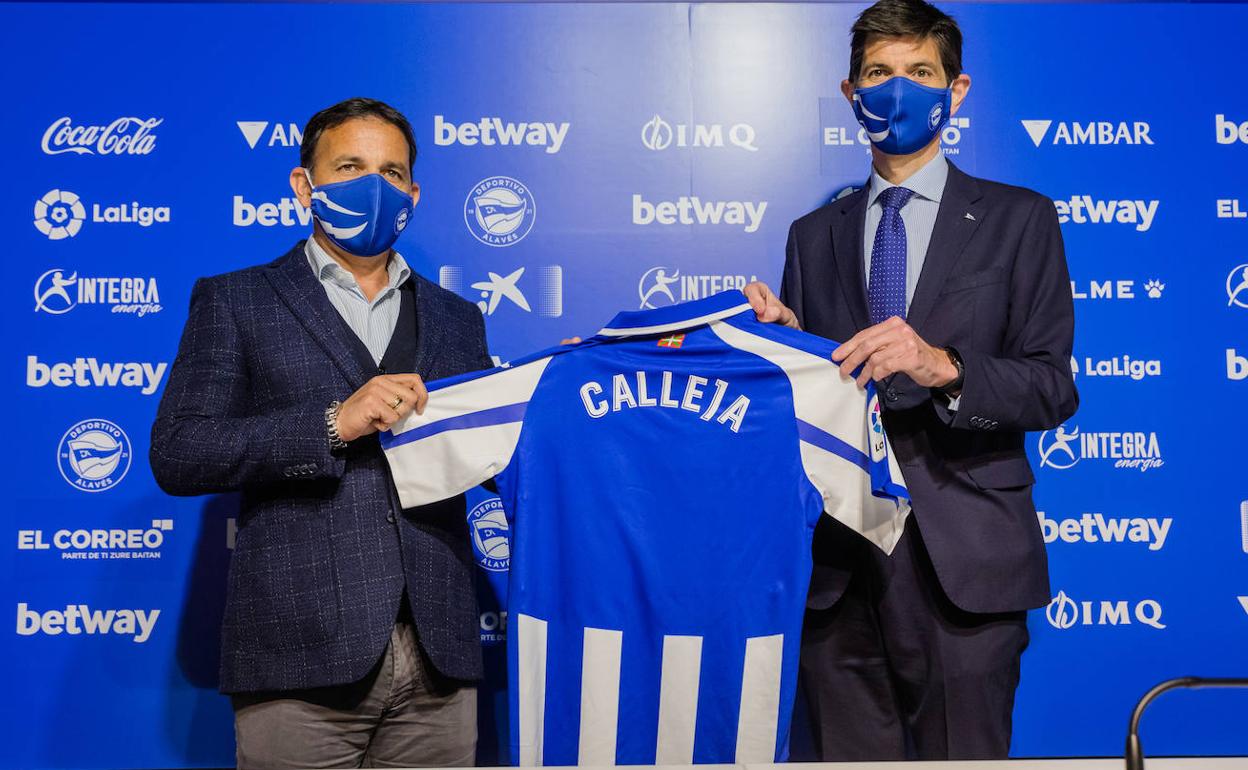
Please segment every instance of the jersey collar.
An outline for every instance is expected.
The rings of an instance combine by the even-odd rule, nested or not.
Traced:
[[[735,289],[719,293],[706,298],[657,309],[621,312],[615,316],[609,324],[598,332],[599,336],[619,337],[661,334],[704,325],[751,309],[743,293]]]

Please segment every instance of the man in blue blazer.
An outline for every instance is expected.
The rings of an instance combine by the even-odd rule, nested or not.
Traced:
[[[850,74],[841,88],[872,143],[873,170],[867,186],[797,220],[791,227],[780,297],[760,283],[746,288],[759,318],[798,327],[844,343],[833,355],[844,375],[880,382],[884,422],[913,500],[913,515],[893,556],[885,556],[829,519],[817,528],[800,670],[818,760],[1003,759],[1008,753],[1020,657],[1028,641],[1025,611],[1050,602],[1046,552],[1031,495],[1034,480],[1024,449],[1024,431],[1054,428],[1074,413],[1078,402],[1070,367],[1074,319],[1069,277],[1054,203],[1033,191],[969,177],[944,158],[939,133],[966,96],[971,79],[961,71],[961,35],[954,20],[922,0],[882,0],[863,12],[852,29]]]
[[[315,218],[312,236],[269,264],[197,281],[183,337],[152,431],[151,464],[159,485],[172,495],[242,492],[222,630],[221,690],[233,695],[239,768],[472,765],[476,738],[476,680],[482,675],[473,565],[462,497],[419,509],[402,511],[376,435],[428,399],[422,382],[489,367],[482,315],[476,307],[414,273],[391,245],[408,222],[420,191],[410,176],[416,153],[411,127],[401,113],[378,101],[354,98],[317,113],[304,129],[299,168],[291,172],[291,188]]]

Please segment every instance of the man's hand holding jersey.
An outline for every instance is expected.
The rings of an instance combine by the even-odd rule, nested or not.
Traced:
[[[832,354],[832,361],[839,364],[842,376],[849,378],[861,366],[856,381],[861,388],[870,380],[880,381],[893,374],[904,373],[922,387],[939,388],[954,382],[958,376],[958,369],[945,350],[928,344],[905,320],[895,316],[861,331],[840,345]],[[765,283],[756,281],[747,285],[743,290],[759,321],[780,324],[797,330],[801,327],[793,311],[781,302]]]

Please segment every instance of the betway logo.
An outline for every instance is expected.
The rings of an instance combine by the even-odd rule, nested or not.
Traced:
[[[703,201],[697,196],[682,196],[674,201],[647,202],[639,193],[632,196],[632,222],[637,225],[649,225],[656,222],[661,225],[708,225],[744,225],[744,232],[753,233],[759,229],[768,203],[764,201]]]
[[[1045,542],[1050,544],[1060,540],[1065,543],[1144,543],[1151,552],[1161,550],[1164,546],[1173,522],[1173,518],[1107,518],[1101,513],[1084,513],[1080,518],[1050,519],[1041,511],[1038,516]]]
[[[148,640],[160,614],[160,610],[123,609],[93,610],[84,604],[68,605],[62,610],[48,610],[44,612],[29,609],[27,603],[19,603],[17,607],[16,630],[19,635],[29,636],[41,633],[51,636],[66,634],[112,635],[132,636],[135,643],[143,643]]]
[[[49,385],[56,387],[136,387],[144,395],[152,395],[158,388],[167,368],[167,363],[130,362],[102,363],[93,357],[87,358],[78,357],[71,363],[41,363],[35,355],[27,356],[26,385],[37,388]]]
[[[1240,123],[1227,119],[1225,115],[1217,114],[1215,120],[1217,143],[1224,145],[1238,142],[1248,144],[1248,121]]]
[[[1058,122],[1056,130],[1050,143],[1054,145],[1153,145],[1154,141],[1149,137],[1150,123],[1139,121],[1127,122],[1094,121],[1085,123],[1073,122]],[[1021,120],[1022,125],[1036,147],[1041,145],[1054,121],[1050,119]]]
[[[1248,379],[1248,357],[1243,356],[1238,354],[1234,348],[1226,349],[1226,367],[1228,380],[1237,381]]]
[[[1089,195],[1076,195],[1067,200],[1056,200],[1055,205],[1061,223],[1072,222],[1076,224],[1107,224],[1111,223],[1132,224],[1138,232],[1148,231],[1152,224],[1159,204],[1159,200],[1095,200]]]
[[[457,144],[472,146],[479,144],[485,146],[516,146],[523,145],[544,147],[547,154],[559,153],[571,123],[529,122],[505,122],[499,117],[485,117],[473,122],[456,123],[446,121],[442,115],[434,115],[434,132],[435,142],[439,147]]]
[[[311,210],[302,206],[296,198],[282,198],[276,203],[265,203],[253,204],[244,200],[243,196],[237,195],[233,197],[233,222],[235,226],[246,227],[255,224],[265,227],[278,226],[310,226],[312,219]]]

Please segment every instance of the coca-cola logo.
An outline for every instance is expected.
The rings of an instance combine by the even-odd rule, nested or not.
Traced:
[[[58,119],[43,134],[41,146],[44,153],[51,155],[67,153],[109,155],[147,155],[154,149],[157,136],[151,131],[164,121],[159,118],[142,119],[134,117],[120,117],[107,125],[85,126],[75,126],[69,116]]]

